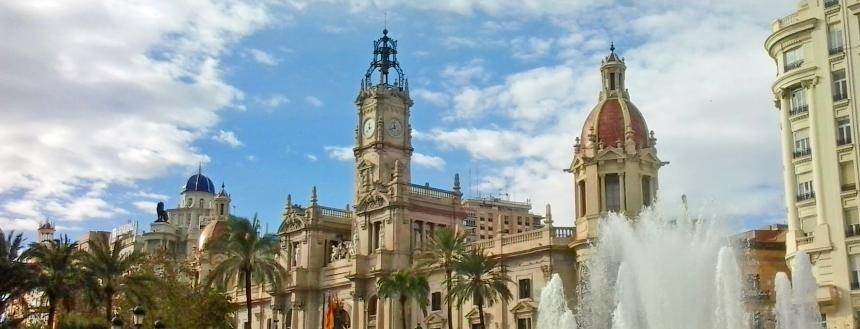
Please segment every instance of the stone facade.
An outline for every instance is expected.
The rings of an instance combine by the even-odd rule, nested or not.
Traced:
[[[787,227],[783,225],[773,225],[763,229],[752,230],[735,235],[731,239],[741,251],[738,255],[738,262],[741,270],[744,287],[744,300],[752,322],[750,329],[775,329],[775,319],[773,315],[773,307],[776,301],[774,279],[778,272],[790,273],[785,260],[785,240]]]
[[[805,0],[799,2],[798,11],[774,21],[772,33],[765,41],[765,47],[777,66],[776,79],[772,87],[780,125],[785,196],[787,213],[786,260],[790,262],[799,250],[807,251],[814,265],[814,274],[819,284],[818,299],[828,328],[860,328],[857,314],[860,310],[860,223],[857,198],[858,156],[854,134],[857,129],[858,106],[853,97],[858,93],[856,81],[860,81],[860,72],[855,67],[860,55],[849,50],[860,44],[860,23],[857,19],[860,5],[856,0],[831,0],[817,1]]]

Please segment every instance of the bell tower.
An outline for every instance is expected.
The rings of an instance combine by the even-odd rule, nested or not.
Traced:
[[[656,197],[659,169],[664,163],[657,158],[656,141],[653,131],[649,131],[641,113],[631,101],[625,85],[625,60],[616,55],[614,44],[600,66],[602,87],[597,104],[589,114],[574,147],[574,159],[566,171],[573,174],[575,193],[575,213],[576,231],[575,240],[571,245],[577,252],[577,262],[585,261],[589,243],[598,236],[599,219],[610,212],[621,213],[631,218],[637,216],[644,207],[650,206]]]
[[[373,58],[362,82],[359,94],[355,102],[358,113],[358,126],[355,132],[355,146],[353,150],[356,159],[355,178],[356,204],[368,194],[388,184],[394,179],[396,163],[399,163],[398,178],[408,183],[410,179],[410,166],[413,149],[411,142],[410,108],[413,103],[409,96],[408,83],[397,59],[397,41],[388,36],[388,30],[384,29],[381,39],[374,41]]]

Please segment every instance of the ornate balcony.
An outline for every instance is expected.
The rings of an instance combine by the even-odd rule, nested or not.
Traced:
[[[808,156],[812,155],[811,154],[811,148],[807,148],[803,149],[798,149],[793,152],[794,159],[795,158],[800,158]]]
[[[815,197],[815,193],[813,192],[808,192],[806,193],[802,193],[797,195],[796,198],[797,201],[804,201],[812,199],[816,198]]]
[[[790,63],[786,63],[784,66],[784,72],[788,72],[790,71],[801,67],[803,63],[803,60],[799,60]]]
[[[790,116],[794,116],[808,112],[808,105],[801,105],[799,106],[793,106],[789,111]]]
[[[844,46],[842,45],[838,46],[837,46],[829,48],[829,55],[833,56],[834,55],[840,54],[844,52]]]

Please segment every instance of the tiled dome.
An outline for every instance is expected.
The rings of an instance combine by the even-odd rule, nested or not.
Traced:
[[[211,194],[215,194],[215,187],[211,179],[205,176],[201,172],[192,176],[188,179],[183,192],[206,192]]]
[[[596,135],[595,143],[602,143],[606,146],[616,146],[619,142],[623,145],[626,141],[626,128],[629,126],[632,132],[632,137],[636,145],[642,147],[648,147],[649,142],[647,125],[642,115],[636,107],[628,100],[616,98],[609,98],[600,102],[590,113],[583,126],[581,133],[581,140],[584,142],[590,141],[588,137],[592,132]]]

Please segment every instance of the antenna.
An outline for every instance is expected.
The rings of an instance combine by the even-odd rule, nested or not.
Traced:
[[[387,9],[384,13],[384,28],[387,29]]]

